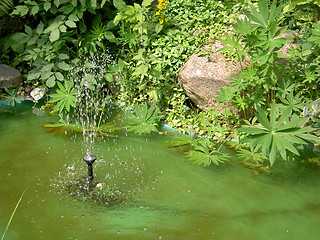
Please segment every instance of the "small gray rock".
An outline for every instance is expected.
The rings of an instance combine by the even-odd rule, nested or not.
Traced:
[[[16,88],[21,84],[22,80],[22,79],[21,75],[19,71],[9,66],[4,64],[0,64],[0,89],[3,88]]]

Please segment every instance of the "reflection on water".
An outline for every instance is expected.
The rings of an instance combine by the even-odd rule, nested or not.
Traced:
[[[320,172],[316,169],[308,168],[293,162],[286,162],[276,165],[272,175],[268,177],[262,175],[252,179],[250,171],[231,162],[219,167],[212,166],[208,168],[193,166],[185,162],[183,154],[173,149],[168,149],[165,145],[165,135],[136,136],[131,134],[119,133],[117,137],[95,142],[94,153],[97,157],[94,167],[95,180],[101,182],[103,186],[121,192],[123,200],[116,204],[103,204],[69,196],[63,188],[69,181],[87,176],[87,167],[82,158],[86,153],[82,141],[46,133],[40,126],[47,122],[49,118],[39,117],[29,112],[23,112],[15,115],[7,113],[0,113],[0,160],[1,164],[0,179],[0,209],[1,213],[0,224],[0,232],[3,232],[16,203],[24,189],[29,186],[9,228],[6,239],[166,239],[217,239],[222,240],[235,239],[240,240],[263,239],[318,239],[320,235],[320,192]]]

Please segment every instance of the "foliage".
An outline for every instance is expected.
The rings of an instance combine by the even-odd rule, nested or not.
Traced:
[[[218,147],[212,142],[207,138],[201,138],[194,142],[194,148],[191,150],[185,153],[187,155],[188,161],[192,162],[192,164],[208,166],[212,163],[216,164],[214,165],[219,165],[219,163],[223,163],[228,160],[228,156],[224,154],[220,151],[220,146]]]
[[[67,81],[66,80],[63,86],[59,81],[58,83],[59,89],[56,90],[56,93],[49,95],[53,98],[48,102],[52,103],[56,103],[55,110],[61,113],[65,110],[65,111],[69,112],[71,107],[75,107],[76,96],[77,92],[75,91],[73,87],[75,85],[71,82]]]
[[[269,107],[269,103],[276,100],[275,88],[279,78],[283,76],[282,72],[288,73],[290,71],[278,60],[284,57],[278,52],[290,39],[283,37],[278,37],[287,30],[287,26],[279,27],[282,21],[282,15],[281,17],[282,8],[278,6],[274,0],[269,8],[267,0],[259,0],[259,10],[250,5],[250,11],[245,11],[246,18],[237,20],[237,24],[232,25],[234,29],[232,36],[226,35],[224,42],[226,46],[218,51],[227,52],[231,55],[234,55],[241,65],[242,71],[238,76],[233,76],[231,83],[231,87],[223,87],[217,98],[220,102],[231,102],[244,114],[245,118],[251,117],[255,109],[259,106],[264,106]],[[244,62],[249,62],[250,67],[244,68]]]
[[[258,107],[258,112],[256,116],[261,125],[248,126],[244,126],[239,130],[250,135],[242,139],[242,142],[248,143],[250,147],[254,148],[261,147],[262,153],[268,155],[271,166],[274,164],[277,156],[277,152],[279,152],[282,159],[287,161],[287,154],[293,154],[299,156],[299,153],[294,145],[304,145],[310,142],[314,142],[318,140],[318,138],[307,133],[314,131],[314,129],[310,126],[303,126],[308,119],[294,118],[290,119],[291,113],[291,109],[287,109],[280,114],[279,110],[274,102],[273,102],[270,110],[269,119],[264,111]]]
[[[205,135],[217,141],[224,141],[229,135],[236,126],[237,124],[237,118],[233,112],[228,108],[219,111],[214,108],[204,111],[200,112],[195,116],[193,118],[193,127],[196,132],[201,135]]]
[[[31,0],[27,1],[19,0],[20,4],[16,6],[11,15],[26,19],[27,20],[23,31],[12,34],[5,43],[5,48],[10,49],[15,52],[13,62],[14,65],[21,65],[25,62],[29,67],[27,81],[39,80],[48,87],[51,88],[55,86],[57,82],[65,82],[67,73],[71,68],[70,63],[70,59],[77,58],[78,52],[85,51],[80,48],[86,46],[85,41],[91,41],[91,43],[95,43],[92,38],[83,38],[82,34],[86,32],[91,23],[86,16],[90,16],[90,14],[94,14],[103,9],[107,10],[108,5],[106,0],[101,1],[71,0],[62,1],[58,0],[52,1],[37,0],[33,1]],[[106,40],[112,40],[111,34],[109,34]],[[92,25],[96,28],[96,20]]]
[[[7,15],[8,15],[10,10],[13,6],[13,0],[2,0],[0,3],[0,17]]]
[[[59,136],[63,134],[68,137],[70,137],[73,132],[78,132],[83,133],[84,130],[82,126],[65,122],[61,119],[60,122],[56,123],[49,122],[49,123],[43,125],[42,127],[50,129],[46,132],[49,133],[53,133],[56,135],[54,136]],[[101,138],[105,136],[112,137],[113,137],[112,132],[122,129],[110,123],[106,123],[94,128],[86,128],[85,131],[88,132],[95,132],[95,134],[97,138]]]
[[[17,103],[22,103],[20,102],[24,99],[21,97],[17,97],[17,93],[18,89],[14,89],[8,88],[10,89],[5,88],[5,90],[7,94],[2,94],[2,96],[4,100],[5,104],[9,105],[10,106],[15,107]]]
[[[237,157],[243,160],[239,163],[245,165],[243,166],[251,170],[252,170],[252,176],[254,177],[262,173],[269,175],[271,174],[270,166],[267,164],[265,164],[265,161],[269,159],[268,158],[260,152],[259,152],[257,148],[253,149],[247,149],[243,148],[238,151],[237,152]]]
[[[320,22],[313,24],[300,38],[300,45],[299,54],[296,54],[295,60],[301,65],[302,69],[303,79],[300,84],[303,92],[309,95],[312,100],[317,100],[320,96],[319,92],[320,70]]]
[[[167,141],[166,142],[167,146],[170,147],[184,147],[183,152],[187,151],[188,150],[194,146],[196,140],[197,142],[197,137],[194,133],[193,135],[193,129],[191,128],[188,129],[188,134],[175,133],[174,135],[167,135],[173,140]]]
[[[157,127],[160,121],[161,117],[159,114],[159,110],[154,107],[156,106],[152,105],[149,109],[146,103],[141,106],[141,107],[137,104],[135,104],[134,109],[132,113],[130,113],[130,111],[125,112],[126,116],[124,120],[124,121],[127,125],[126,127],[127,131],[131,132],[132,131],[139,134],[143,133],[158,132],[158,131]]]
[[[320,8],[320,1],[316,0],[290,0],[288,4],[283,8],[283,14],[290,13],[290,17],[295,19],[295,25],[301,26],[303,24],[300,22],[307,23],[319,22]]]
[[[124,60],[125,66],[123,70],[124,79],[121,83],[121,92],[118,97],[123,101],[128,102],[142,102],[147,101],[155,103],[166,115],[167,120],[173,127],[188,127],[190,120],[194,114],[189,105],[190,101],[186,96],[180,85],[176,85],[176,77],[180,69],[190,56],[201,48],[202,44],[206,42],[216,34],[220,33],[226,29],[226,25],[235,14],[223,4],[212,0],[207,2],[186,0],[187,1],[171,1],[166,5],[165,14],[169,21],[159,24],[159,18],[156,14],[159,8],[153,9],[147,14],[144,12],[145,20],[142,24],[123,10],[121,16],[116,19],[120,19],[119,26],[118,36],[116,41],[121,49],[121,58]],[[126,8],[133,8],[127,5]],[[134,29],[140,29],[140,31]]]

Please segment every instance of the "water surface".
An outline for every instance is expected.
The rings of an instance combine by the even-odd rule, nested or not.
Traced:
[[[14,113],[0,112],[0,231],[1,235],[22,192],[29,186],[13,219],[5,239],[166,239],[198,239],[239,240],[302,239],[315,240],[320,238],[320,171],[294,162],[286,162],[276,165],[271,176],[259,175],[253,179],[249,170],[237,165],[235,160],[220,166],[200,167],[187,164],[182,153],[175,149],[170,149],[165,146],[166,136],[156,134],[139,136],[119,131],[116,137],[95,142],[94,149],[97,160],[94,164],[95,180],[120,191],[124,196],[121,204],[101,204],[71,197],[63,189],[63,185],[68,183],[68,179],[87,176],[87,169],[82,159],[85,154],[85,145],[81,140],[47,133],[41,126],[49,121],[57,121],[52,117],[40,117],[32,113],[29,107]]]

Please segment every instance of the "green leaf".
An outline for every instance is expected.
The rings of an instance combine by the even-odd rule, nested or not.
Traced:
[[[127,7],[125,2],[122,0],[113,0],[113,3],[116,8],[120,11],[122,11],[126,10],[126,6]]]
[[[49,2],[45,2],[43,6],[44,10],[47,11],[51,8],[51,3]]]
[[[155,27],[155,30],[156,34],[160,33],[163,28],[163,24],[157,23]]]
[[[56,83],[55,78],[55,76],[53,75],[47,79],[46,84],[47,87],[50,88],[54,87]]]
[[[54,3],[57,8],[58,8],[60,4],[60,0],[54,0]]]
[[[150,5],[151,5],[151,3],[155,0],[143,0],[142,4],[141,5],[142,7],[146,7]]]
[[[64,76],[59,72],[55,72],[55,76],[57,80],[62,81],[64,80]]]
[[[68,20],[64,23],[71,28],[73,28],[77,27],[77,26],[74,21],[70,20]]]
[[[102,8],[108,0],[102,0],[100,7]]]
[[[96,9],[97,7],[97,0],[91,0],[91,4],[92,8]]]
[[[266,129],[271,130],[271,124],[270,124],[266,114],[262,108],[258,107],[257,106],[258,114],[256,116],[258,120]]]
[[[58,57],[60,60],[64,60],[69,59],[69,56],[66,54],[59,54]]]
[[[133,75],[138,76],[142,76],[146,75],[146,74],[148,70],[148,65],[146,64],[141,64],[140,66],[136,68],[133,74]]]
[[[70,20],[75,22],[79,21],[79,18],[74,14],[70,14],[68,18]]]
[[[65,25],[60,25],[59,28],[60,32],[67,32],[67,29]]]
[[[66,63],[63,61],[61,63],[60,61],[57,65],[58,68],[62,70],[69,71],[71,69],[70,65]]]
[[[106,72],[105,77],[108,82],[113,82],[114,80],[113,76],[111,75],[113,74],[107,73]]]
[[[13,10],[12,15],[19,15],[23,17],[23,16],[27,15],[28,11],[29,13],[29,8],[25,5],[21,6],[23,5],[17,5],[19,6],[15,6],[17,7]]]
[[[28,35],[32,35],[32,30],[29,26],[25,26],[25,31]]]
[[[216,100],[220,103],[231,102],[232,98],[233,100],[234,95],[237,91],[234,87],[226,86],[225,87],[221,87],[220,90],[221,91],[217,91],[217,95]]]
[[[71,0],[71,2],[72,6],[77,7],[77,0]]]
[[[32,7],[30,12],[33,16],[37,14],[39,11],[39,7],[40,6],[36,5]]]
[[[85,33],[87,30],[87,28],[84,22],[82,21],[80,21],[79,26],[80,31],[83,33]]]
[[[50,95],[51,98],[49,102],[54,103],[56,103],[56,105],[55,109],[61,113],[61,112],[65,111],[69,112],[71,107],[73,107],[75,103],[76,99],[76,93],[73,89],[73,83],[66,81],[65,81],[63,86],[60,82],[57,82],[58,88],[59,88],[56,92],[56,93]]]
[[[51,32],[49,38],[50,41],[53,42],[59,39],[60,35],[60,30],[57,28],[52,31]]]
[[[105,34],[106,39],[110,41],[111,42],[115,42],[116,40],[115,36],[114,35],[111,31],[106,31]]]
[[[244,127],[239,128],[240,131],[251,134],[260,134],[267,133],[268,130],[263,129],[256,127],[242,126]]]
[[[36,29],[36,33],[40,35],[41,34],[42,34],[44,29],[44,25],[42,21],[41,20]]]
[[[126,117],[123,121],[129,125],[127,126],[126,127],[127,131],[133,131],[136,133],[149,133],[153,131],[156,132],[159,130],[156,127],[159,123],[161,116],[158,115],[159,111],[153,107],[153,106],[148,109],[148,107],[146,103],[142,106],[142,107],[136,104],[135,105],[134,110],[134,114],[126,112]]]
[[[259,0],[259,10],[261,15],[261,19],[263,20],[264,25],[268,25],[267,24],[269,17],[269,11],[268,4],[266,0]]]

